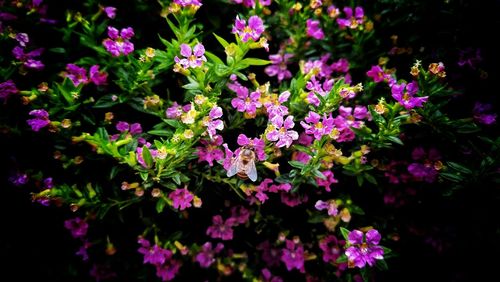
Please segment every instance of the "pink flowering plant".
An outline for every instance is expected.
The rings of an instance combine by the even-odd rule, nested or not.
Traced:
[[[476,52],[461,53],[460,62],[441,62],[440,58],[398,47],[397,37],[383,37],[392,26],[385,14],[397,4],[387,1],[386,6],[356,1],[235,1],[167,0],[111,6],[107,1],[89,0],[59,8],[54,1],[12,1],[0,1],[0,43],[2,47],[0,65],[0,135],[10,142],[29,138],[34,149],[46,152],[30,161],[21,150],[9,151],[9,182],[22,188],[35,204],[60,208],[68,234],[56,235],[74,237],[73,251],[95,281],[134,279],[153,281],[215,281],[225,277],[231,281],[369,281],[382,275],[397,257],[398,242],[408,230],[391,216],[420,193],[440,187],[439,200],[478,181],[498,181],[500,143],[496,131],[496,108],[486,101],[476,101],[458,115],[451,111],[460,92],[448,80],[448,63],[454,75],[481,62]],[[47,41],[25,22],[39,22],[53,40]],[[465,162],[462,153],[471,157]]]

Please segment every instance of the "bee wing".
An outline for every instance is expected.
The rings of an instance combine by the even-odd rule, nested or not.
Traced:
[[[250,161],[248,165],[246,173],[250,180],[254,182],[257,180],[257,170],[254,161]]]
[[[238,173],[238,159],[240,158],[234,158],[231,163],[231,165],[227,172],[227,177],[231,177]]]

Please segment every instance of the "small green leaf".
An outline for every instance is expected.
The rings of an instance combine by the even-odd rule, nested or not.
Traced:
[[[158,202],[156,204],[156,209],[157,213],[161,213],[163,210],[166,204],[166,201],[164,199],[160,198],[159,198]]]
[[[288,161],[288,162],[291,166],[295,168],[302,169],[306,166],[304,163],[297,161]]]
[[[472,174],[472,171],[469,169],[457,163],[453,162],[447,162],[447,165],[452,168],[456,170],[457,171],[461,172],[465,174]]]
[[[164,130],[163,130],[157,129],[159,130],[151,130],[147,132],[149,134],[159,136],[164,136],[168,137],[172,135],[172,133],[168,131]]]
[[[142,148],[142,156],[147,167],[147,168],[151,168],[153,164],[153,160],[152,156],[148,147],[144,146]]]
[[[176,185],[180,186],[181,184],[180,175],[177,173],[172,176],[172,180],[176,183]]]
[[[147,181],[148,177],[148,172],[146,171],[143,171],[139,172],[140,176],[143,181]]]
[[[398,137],[394,136],[388,136],[387,139],[394,143],[401,145],[405,145],[403,143]]]
[[[346,241],[348,240],[348,236],[350,232],[350,231],[343,227],[340,227],[340,231],[343,237]]]
[[[256,58],[244,58],[240,63],[244,65],[255,66],[262,66],[267,65],[271,63],[271,61],[267,60],[260,59]]]
[[[219,43],[225,48],[230,44],[226,41],[226,40],[214,33],[213,34],[216,38]]]

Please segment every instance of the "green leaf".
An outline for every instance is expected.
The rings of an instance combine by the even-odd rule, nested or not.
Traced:
[[[109,108],[120,103],[120,100],[115,97],[117,96],[113,94],[109,94],[104,96],[103,96],[97,100],[93,107],[96,108]]]
[[[453,162],[447,162],[446,164],[450,167],[457,171],[458,171],[465,174],[472,174],[472,171],[469,169],[457,163]]]
[[[375,177],[370,174],[366,173],[364,173],[364,178],[369,182],[375,185],[377,185],[377,181]]]
[[[288,161],[288,162],[291,166],[295,168],[302,169],[306,166],[304,163],[297,161]]]
[[[148,147],[144,146],[142,148],[142,156],[147,167],[147,168],[151,168],[153,164],[153,160],[152,156]]]
[[[172,180],[176,183],[176,185],[180,186],[181,185],[181,181],[179,173],[177,173],[172,176]]]
[[[405,145],[403,143],[398,137],[394,136],[388,136],[387,139],[394,143],[401,145]]]
[[[377,260],[376,263],[376,267],[381,270],[384,270],[382,271],[388,270],[388,266],[385,260],[381,259],[383,260]]]
[[[214,33],[213,34],[219,43],[225,48],[230,44],[226,41],[226,40]]]
[[[456,183],[463,181],[464,178],[458,175],[451,173],[442,172],[442,173],[438,174],[443,178],[453,182],[458,182]]]
[[[111,180],[116,176],[120,169],[118,166],[113,166],[111,169],[109,177],[109,180]]]
[[[340,231],[343,237],[347,242],[348,240],[348,236],[350,231],[343,227],[340,227]]]
[[[271,61],[267,60],[260,59],[256,58],[246,58],[241,61],[240,60],[240,64],[252,66],[262,66],[267,65],[271,63]]]
[[[151,130],[147,132],[149,134],[159,136],[164,136],[168,137],[172,135],[172,133],[168,131],[159,129],[157,130]]]
[[[218,57],[214,54],[210,52],[206,51],[205,53],[206,57],[211,60],[215,65],[220,64],[224,65],[224,62]]]
[[[172,119],[163,119],[164,122],[169,125],[175,128],[183,127],[182,126],[182,125],[178,120]]]
[[[156,204],[156,209],[157,213],[161,213],[163,210],[166,204],[166,201],[164,199],[160,198],[159,198],[158,202]]]
[[[326,176],[320,171],[317,169],[313,169],[312,171],[313,175],[323,180],[326,180]]]
[[[147,181],[148,177],[148,172],[146,171],[140,171],[139,173],[141,178],[143,181]]]

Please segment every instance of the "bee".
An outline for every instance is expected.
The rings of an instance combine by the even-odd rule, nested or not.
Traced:
[[[237,157],[233,159],[230,167],[227,173],[227,177],[232,177],[230,176],[236,175],[242,179],[249,179],[253,182],[257,180],[257,172],[255,164],[256,155],[252,147],[248,146],[241,147],[241,149]]]

